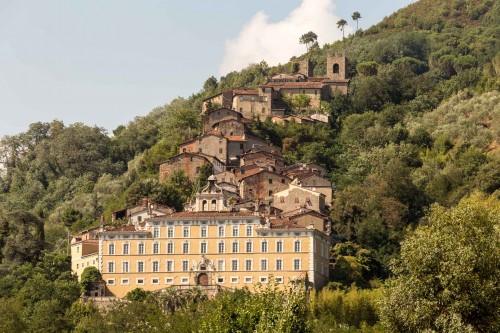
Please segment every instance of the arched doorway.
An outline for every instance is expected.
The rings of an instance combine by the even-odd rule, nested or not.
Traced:
[[[196,280],[197,285],[207,286],[209,285],[209,281],[208,274],[206,273],[199,273]]]

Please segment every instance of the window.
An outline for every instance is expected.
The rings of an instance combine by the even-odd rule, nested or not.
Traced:
[[[294,270],[300,270],[301,268],[301,260],[299,259],[294,259]]]
[[[202,226],[200,231],[200,235],[202,238],[206,238],[207,236],[208,231],[207,226]]]
[[[285,197],[281,196],[278,198],[280,199],[280,203],[284,203],[285,201]]]
[[[153,246],[153,254],[158,254],[159,252],[159,243],[154,243]]]
[[[158,227],[154,227],[153,232],[153,237],[155,238],[159,238],[160,236],[160,228]]]
[[[115,279],[107,279],[106,282],[108,285],[115,285]]]
[[[129,262],[127,261],[123,262],[122,263],[122,272],[124,273],[128,273],[129,271]]]
[[[159,262],[157,261],[153,261],[152,264],[152,271],[155,272],[159,272]]]
[[[243,112],[243,108],[240,107],[239,110],[239,112],[243,113],[241,112]]]
[[[172,242],[168,242],[167,245],[167,253],[170,254],[174,253],[174,243]]]
[[[232,236],[234,237],[238,237],[239,235],[239,227],[237,226],[233,226],[232,231]]]
[[[251,248],[253,248],[253,244],[252,241],[247,241],[246,244],[246,251],[247,253],[251,253],[253,249]]]
[[[262,240],[261,247],[261,252],[268,252],[268,244],[266,240],[264,240],[263,242]]]
[[[225,263],[223,259],[219,259],[217,262],[217,270],[219,271],[223,271],[225,269],[224,265]]]
[[[245,270],[247,271],[251,271],[252,269],[252,260],[250,259],[246,259],[245,262]]]
[[[109,244],[108,249],[109,256],[110,255],[114,255],[115,253],[115,244],[111,243],[113,244]]]
[[[238,260],[236,259],[232,259],[231,262],[231,267],[232,271],[237,271],[238,269]]]
[[[300,240],[296,240],[294,243],[294,251],[296,252],[300,252],[301,250],[301,244]]]
[[[136,280],[136,284],[139,285],[144,285],[144,283],[145,279],[143,278],[137,278]]]
[[[240,143],[240,149],[243,150],[244,148],[244,144],[242,143]]]
[[[238,282],[238,277],[230,277],[230,283],[233,284],[237,284]]]
[[[261,269],[262,271],[266,271],[268,268],[268,260],[266,259],[261,259]]]
[[[137,222],[141,222],[142,220],[142,216],[137,216]]]
[[[189,252],[189,244],[188,242],[184,242],[183,245],[183,254],[188,254]]]
[[[264,276],[260,276],[262,277],[259,277],[259,282],[262,283],[268,283],[268,277]]]
[[[168,272],[172,272],[174,269],[174,264],[173,260],[167,260],[166,265],[166,271]]]
[[[217,277],[217,283],[224,283],[225,282],[225,278],[223,277]]]
[[[187,260],[183,260],[182,263],[182,271],[188,271],[189,269],[189,261]]]
[[[252,282],[252,277],[244,277],[244,283],[247,284],[251,284]]]
[[[225,247],[225,246],[224,242],[219,242],[218,245],[218,253],[224,253]]]
[[[169,228],[168,226],[167,233],[167,237],[169,238],[173,238],[174,236],[174,228],[175,227],[171,226]]]
[[[129,254],[129,250],[130,246],[129,243],[124,243],[123,246],[123,253],[124,255],[128,255]]]
[[[270,191],[269,189],[268,194],[270,197],[273,193],[273,191],[271,190]]]
[[[137,271],[140,272],[144,272],[144,263],[143,261],[139,261],[137,264]]]
[[[283,270],[283,260],[281,259],[276,259],[276,270]]]
[[[108,273],[114,273],[114,262],[108,262]]]
[[[207,252],[207,244],[206,242],[202,242],[201,244],[200,242],[200,253],[202,254],[206,254]]]
[[[276,252],[283,252],[283,241],[279,240],[278,242],[277,240],[276,247]]]
[[[232,252],[234,253],[238,253],[239,251],[239,242],[235,241],[232,244]]]
[[[339,74],[340,70],[340,68],[339,64],[335,63],[333,66],[333,73],[335,74]]]
[[[138,254],[144,254],[145,250],[144,252],[145,247],[144,243],[139,243],[138,248]]]
[[[279,284],[283,284],[283,282],[284,280],[282,276],[278,276],[280,277],[275,277],[275,282]]]
[[[165,284],[173,284],[174,282],[174,278],[165,278]]]
[[[273,179],[271,178],[269,178],[268,182],[269,180],[269,184],[272,184],[273,183]]]
[[[181,280],[181,284],[189,284],[189,278],[187,277],[182,277]]]
[[[188,238],[190,233],[190,227],[185,226],[184,228],[183,226],[183,236],[184,238]]]
[[[129,283],[130,283],[128,278],[122,278],[121,281],[121,285],[129,285]]]
[[[219,148],[219,154],[222,154],[223,150],[222,148]]]
[[[225,233],[225,229],[224,226],[219,226],[218,229],[218,233],[219,237],[224,237]]]
[[[76,247],[76,252],[79,253],[79,246]]]
[[[253,227],[251,226],[246,226],[246,235],[247,237],[251,237],[253,233]]]
[[[151,282],[153,285],[158,285],[159,283],[159,278],[153,278],[152,277]]]
[[[79,264],[76,264],[76,268],[78,269],[79,268]]]

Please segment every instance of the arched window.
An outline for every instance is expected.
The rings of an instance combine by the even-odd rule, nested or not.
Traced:
[[[203,200],[202,205],[202,211],[206,211],[207,209],[207,201],[205,200]]]
[[[213,199],[211,202],[211,211],[216,211],[217,209],[217,200]]]
[[[339,64],[335,63],[333,66],[333,73],[335,74],[339,74],[340,72],[340,68]]]

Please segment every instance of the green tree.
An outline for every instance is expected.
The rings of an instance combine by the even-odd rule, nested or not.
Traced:
[[[500,200],[494,195],[487,197],[483,194],[476,193],[470,197],[464,199],[455,207],[447,209],[436,205],[432,206],[429,214],[415,232],[402,243],[401,259],[392,266],[396,277],[388,281],[381,304],[381,318],[390,332],[498,332],[500,328],[500,269],[497,262],[500,257]]]
[[[147,291],[141,288],[135,288],[127,293],[125,298],[130,301],[142,302],[146,300],[150,294],[152,292],[148,291]]]
[[[86,267],[82,273],[80,280],[80,284],[82,293],[87,293],[89,292],[91,288],[93,283],[97,282],[102,280],[102,275],[98,269],[97,268],[93,266],[88,266],[90,267]]]
[[[341,30],[343,34],[343,38],[345,38],[344,32],[345,28],[346,24],[347,26],[347,21],[343,19],[342,19],[337,22],[337,27]]]
[[[314,32],[310,31],[305,34],[304,34],[300,37],[299,42],[301,44],[305,44],[306,46],[307,51],[309,51],[311,48],[317,41],[318,36]]]
[[[356,25],[356,30],[359,30],[358,24],[358,20],[361,18],[362,18],[360,13],[356,11],[356,12],[353,13],[352,16],[351,16],[354,21],[356,21],[357,27]]]

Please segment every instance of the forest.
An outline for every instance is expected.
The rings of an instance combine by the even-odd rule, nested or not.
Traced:
[[[420,0],[398,11],[366,30],[361,30],[329,45],[308,44],[306,54],[273,67],[263,61],[217,79],[210,76],[198,93],[176,99],[108,133],[105,129],[77,123],[67,125],[60,121],[32,123],[25,132],[0,139],[0,332],[11,332],[343,332],[500,332],[500,2],[491,0]],[[201,291],[160,293],[148,293],[140,290],[128,295],[129,302],[118,302],[104,312],[78,300],[85,286],[71,275],[68,247],[68,235],[99,224],[100,216],[110,223],[112,213],[145,197],[179,210],[192,193],[194,185],[181,173],[160,184],[157,164],[176,154],[180,143],[200,133],[202,100],[216,93],[239,87],[255,88],[269,76],[282,72],[292,73],[301,59],[311,59],[316,77],[325,73],[327,52],[345,52],[349,62],[350,86],[348,95],[336,94],[318,110],[290,103],[291,112],[306,114],[319,111],[330,115],[330,123],[305,125],[292,122],[282,125],[255,120],[251,131],[282,149],[286,162],[314,162],[326,167],[334,188],[334,201],[330,211],[334,232],[346,241],[331,248],[335,264],[329,284],[321,291],[281,291],[271,284],[255,295],[243,290],[222,293],[210,300]]]

